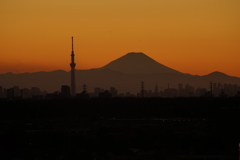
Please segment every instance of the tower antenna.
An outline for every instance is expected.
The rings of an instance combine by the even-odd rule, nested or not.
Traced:
[[[72,36],[72,51],[74,51],[73,38]]]
[[[72,46],[71,61],[70,65],[71,69],[71,95],[74,96],[76,95],[76,90],[75,75],[75,69],[76,63],[74,62],[74,58],[75,54],[74,56],[73,41],[73,36],[72,38]]]

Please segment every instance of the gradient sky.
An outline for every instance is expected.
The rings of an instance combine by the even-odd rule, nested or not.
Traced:
[[[43,71],[50,71],[59,69],[68,71],[70,70],[71,36],[74,36],[75,48],[76,69],[86,69],[102,67],[111,61],[124,55],[129,52],[143,52],[160,63],[181,72],[197,75],[204,75],[216,71],[224,72],[229,75],[240,77],[240,0],[123,0],[119,1],[111,0],[93,0],[89,1],[85,0],[0,0],[0,73],[12,72],[17,73]]]

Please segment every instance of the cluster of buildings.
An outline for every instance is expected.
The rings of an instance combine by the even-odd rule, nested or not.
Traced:
[[[20,89],[20,87],[18,86],[14,86],[11,88],[3,88],[1,85],[0,87],[0,99],[5,99],[3,98],[12,99],[20,99],[37,98],[42,98],[47,94],[46,91],[43,92],[37,87],[25,88]]]
[[[210,86],[209,89],[205,88],[197,87],[195,90],[195,87],[188,84],[185,85],[185,86],[181,83],[178,84],[178,88],[170,88],[168,84],[168,88],[161,90],[163,91],[158,91],[158,88],[156,84],[154,91],[150,90],[142,90],[141,93],[138,93],[137,96],[148,97],[199,97],[203,96],[210,97],[229,97],[240,96],[240,86],[239,86],[236,84],[226,84],[216,83],[210,82]]]
[[[182,84],[178,84],[178,88],[171,88],[169,87],[160,91],[156,83],[154,90],[147,90],[143,88],[136,94],[128,92],[124,93],[120,93],[115,87],[112,87],[108,90],[98,87],[95,88],[93,92],[90,93],[86,91],[86,85],[83,85],[83,91],[80,93],[75,93],[75,96],[72,96],[71,90],[70,86],[66,85],[61,85],[61,91],[56,91],[52,93],[48,93],[45,91],[41,91],[39,87],[23,88],[21,90],[19,86],[15,86],[7,89],[0,86],[0,99],[6,98],[9,99],[27,99],[31,98],[40,99],[50,99],[69,98],[73,97],[85,99],[94,98],[102,98],[125,97],[140,97],[138,98],[157,97],[169,98],[178,97],[236,97],[240,97],[240,86],[231,84],[212,83],[211,81],[209,89],[199,87],[195,89],[194,87],[188,84],[184,85]]]

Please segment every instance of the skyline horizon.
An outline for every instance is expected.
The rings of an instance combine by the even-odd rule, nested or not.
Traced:
[[[106,66],[112,62],[131,53],[138,53],[142,54],[141,53],[152,59],[158,63],[162,65],[163,65],[163,64],[159,62],[153,58],[142,52],[129,52],[125,54],[120,57],[116,58],[117,59],[112,60],[104,65],[100,67],[96,68],[80,69],[76,68],[75,70],[84,71],[91,70],[100,69]],[[47,72],[62,71],[71,72],[71,67],[69,70],[61,68],[57,69],[49,70],[41,70],[29,72],[28,71],[22,72],[13,72],[9,71],[9,72],[0,73],[1,74],[6,74],[10,73],[15,74],[34,73],[41,72]],[[218,72],[219,73],[221,73],[229,76],[234,77],[240,78],[240,76],[231,75],[227,73],[223,72],[219,70],[210,71],[209,73],[199,74],[186,73],[182,72],[177,69],[174,68],[174,70],[175,70],[181,73],[185,74],[189,74],[195,76],[203,76]],[[165,66],[170,68],[173,69],[171,66],[168,66],[164,65]],[[108,69],[110,68],[105,68]],[[77,66],[79,66],[78,64]],[[110,70],[112,70],[111,68]],[[120,72],[119,70],[118,72]]]
[[[130,52],[108,63],[102,67],[88,70],[81,70],[75,69],[75,55],[72,47],[71,61],[70,65],[71,71],[59,70],[35,72],[31,73],[13,74],[0,74],[0,85],[10,87],[13,85],[27,87],[37,86],[46,90],[54,90],[59,89],[59,86],[63,85],[71,85],[71,88],[73,88],[72,83],[75,78],[73,78],[76,74],[77,90],[81,89],[81,84],[86,84],[92,86],[89,88],[98,87],[108,88],[113,86],[125,90],[132,88],[127,91],[136,92],[137,87],[136,83],[141,81],[145,82],[149,85],[157,83],[163,87],[170,84],[175,87],[179,84],[187,84],[192,85],[196,87],[201,87],[206,88],[209,86],[209,82],[213,82],[217,84],[221,83],[225,85],[226,84],[234,84],[240,85],[240,77],[230,76],[222,72],[216,71],[210,73],[202,76],[194,75],[183,73],[163,65],[147,55],[141,52]],[[72,40],[73,43],[73,37]]]

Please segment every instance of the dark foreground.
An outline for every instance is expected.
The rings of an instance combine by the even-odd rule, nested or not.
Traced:
[[[13,160],[19,159],[26,160],[75,160],[79,159],[88,160],[94,159],[101,160],[173,160],[177,159],[184,160],[218,160],[216,159],[233,160],[238,159],[238,147],[240,140],[240,98],[146,98],[142,99],[132,98],[114,98],[112,99],[95,99],[85,100],[75,99],[41,100],[18,100],[12,101],[0,100],[0,159]]]

